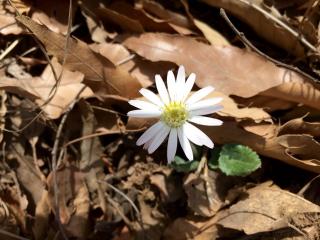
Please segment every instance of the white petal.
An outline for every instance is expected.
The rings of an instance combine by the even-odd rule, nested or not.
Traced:
[[[180,144],[185,154],[190,161],[193,160],[193,154],[191,146],[189,141],[184,131],[184,128],[182,127],[178,129],[178,136]]]
[[[139,146],[146,143],[147,142],[155,136],[164,126],[164,125],[161,121],[158,122],[154,124],[145,131],[140,137],[137,141],[136,144]]]
[[[181,101],[184,93],[183,88],[184,90],[185,84],[185,70],[183,66],[180,66],[178,70],[176,84],[176,89],[179,91],[176,91],[176,101]]]
[[[174,128],[172,128],[170,132],[168,140],[167,153],[167,157],[168,163],[171,163],[174,159],[176,153],[177,147],[177,130]]]
[[[213,105],[215,106],[206,107],[208,108],[203,108],[195,110],[189,112],[190,118],[194,116],[205,115],[214,113],[219,111],[223,109],[223,106],[219,105]]]
[[[150,154],[154,152],[162,143],[168,135],[170,131],[170,128],[165,125],[164,126],[160,131],[159,131],[150,144],[149,148],[148,149],[148,153]]]
[[[143,145],[143,149],[146,150],[149,148],[151,143],[153,139],[152,139],[148,141]]]
[[[156,75],[155,77],[156,85],[158,92],[163,103],[164,102],[165,104],[169,103],[169,97],[168,92],[162,79],[160,75]]]
[[[142,88],[139,92],[148,100],[158,106],[162,107],[164,104],[156,94],[149,90]]]
[[[176,87],[175,77],[172,71],[168,71],[167,76],[167,82],[168,90],[170,97],[170,99],[171,101],[175,101],[176,95],[176,91],[177,85]]]
[[[194,116],[190,118],[187,120],[197,124],[211,126],[221,126],[223,122],[221,120],[213,118],[201,116]]]
[[[161,111],[156,109],[152,110],[153,111],[149,110],[136,110],[130,111],[126,114],[130,117],[143,118],[150,118],[159,117],[161,115]]]
[[[192,142],[200,146],[204,145],[210,148],[213,148],[214,145],[210,138],[204,133],[201,130],[189,123],[185,123],[184,126],[186,127],[184,127],[187,138]]]
[[[189,111],[205,108],[215,105],[221,102],[223,98],[219,97],[220,98],[213,98],[200,101],[188,105],[188,109]]]
[[[131,105],[143,110],[151,110],[149,111],[156,110],[154,109],[160,110],[159,107],[151,103],[145,101],[139,100],[130,100],[128,103]]]
[[[204,88],[203,88],[199,90],[192,95],[187,99],[186,104],[191,104],[196,102],[202,99],[212,92],[214,89],[213,87],[209,86]]]
[[[193,73],[191,73],[188,78],[184,86],[183,93],[183,95],[181,101],[185,101],[185,100],[188,96],[191,91],[195,81],[196,77],[197,76]]]

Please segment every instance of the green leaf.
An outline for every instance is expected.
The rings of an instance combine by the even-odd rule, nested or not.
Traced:
[[[193,171],[198,168],[199,162],[200,161],[192,160],[194,161],[189,161],[185,160],[182,158],[178,156],[175,156],[174,160],[171,164],[172,167],[178,172],[189,172]]]
[[[225,144],[222,148],[218,162],[219,162],[219,167],[226,175],[237,176],[244,176],[248,175],[260,167],[261,167],[261,161],[257,153],[252,150],[248,147],[243,145],[237,144]]]

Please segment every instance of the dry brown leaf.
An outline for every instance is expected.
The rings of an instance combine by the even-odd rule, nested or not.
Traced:
[[[224,199],[226,192],[223,194],[217,192],[219,187],[223,186],[218,184],[219,173],[217,172],[209,171],[209,178],[207,183],[210,184],[211,195],[210,196],[211,200],[209,200],[208,192],[208,188],[204,179],[198,176],[197,174],[191,173],[187,176],[184,182],[184,189],[188,197],[188,205],[194,213],[194,214],[199,215],[205,217],[211,217],[215,215],[224,205]]]
[[[268,133],[265,130],[265,123],[260,126],[261,130],[257,129],[252,133],[245,130],[233,122],[224,122],[223,126],[212,128],[204,127],[204,132],[208,134],[215,142],[222,144],[233,142],[239,143],[250,147],[260,154],[283,161],[291,165],[314,172],[320,172],[320,152],[313,153],[313,156],[317,157],[315,159],[309,158],[311,155],[303,155],[299,153],[302,151],[306,151],[308,144],[312,143],[315,148],[317,148],[318,144],[311,136],[306,137],[305,135],[296,135],[293,144],[297,145],[286,144],[287,138],[293,139],[289,136],[279,136],[275,135],[278,131],[276,126],[269,125]],[[289,154],[290,151],[293,151],[295,145],[299,154],[295,155]],[[262,133],[262,135],[257,135],[258,131]]]
[[[287,69],[278,67],[269,61],[251,52],[230,46],[220,47],[222,46],[211,46],[198,42],[193,39],[185,37],[158,33],[148,33],[135,37],[129,37],[123,41],[123,44],[140,55],[152,61],[170,61],[180,65],[184,65],[188,73],[192,72],[196,73],[198,78],[197,85],[201,87],[212,85],[219,91],[227,95],[232,94],[243,97],[250,97],[268,89],[279,85],[286,82],[296,82],[300,83],[305,81],[300,75]]]
[[[68,235],[80,238],[85,238],[87,233],[88,227],[88,219],[90,206],[89,195],[85,182],[83,174],[77,167],[70,165],[72,166],[62,166],[57,170],[56,175],[56,183],[59,189],[58,200],[60,216],[60,220],[64,227]],[[56,209],[55,204],[55,193],[54,188],[53,174],[51,173],[48,177],[48,191],[49,205],[54,214]]]
[[[295,134],[306,134],[311,135],[315,137],[320,137],[320,122],[307,122],[302,119],[304,118],[296,118],[298,119],[293,119],[289,121],[283,125],[281,127],[279,130],[279,135],[288,134],[288,133]]]
[[[167,227],[164,233],[164,239],[167,240],[215,240],[218,236],[218,230],[216,225],[217,217],[209,218],[202,218],[193,216],[189,217],[188,216],[185,218],[179,218],[175,220],[172,224]]]
[[[17,35],[22,33],[23,31],[23,29],[16,23],[15,16],[15,9],[11,7],[7,1],[5,1],[0,4],[0,33],[3,35],[13,34]]]
[[[268,122],[272,122],[271,116],[266,112],[263,109],[254,107],[244,107],[240,108],[235,101],[231,98],[217,91],[215,91],[208,95],[208,98],[222,97],[223,99],[221,103],[223,107],[223,109],[217,112],[217,114],[223,117],[231,117],[235,118],[236,121],[239,121],[248,119],[252,120],[257,123],[264,122],[262,121]]]
[[[169,168],[165,169],[161,169],[161,171],[157,172],[156,172],[150,176],[150,183],[156,186],[159,190],[161,194],[162,201],[165,203],[172,203],[178,200],[183,196],[183,192],[180,180],[178,176],[174,176],[173,174],[173,170]]]
[[[234,15],[254,29],[255,32],[268,41],[277,46],[295,55],[300,56],[304,56],[304,46],[300,43],[299,38],[294,36],[286,30],[270,19],[270,17],[262,13],[256,9],[253,5],[261,9],[277,19],[284,22],[284,20],[280,13],[274,8],[267,8],[264,4],[264,0],[241,0],[237,1],[229,0],[200,0],[211,6],[216,7],[223,8]]]
[[[218,224],[226,228],[234,229],[240,231],[244,231],[247,235],[256,233],[269,231],[277,221],[282,218],[290,216],[293,214],[307,212],[320,212],[320,207],[298,196],[287,191],[282,190],[275,186],[265,186],[264,184],[248,190],[246,194],[235,204],[230,207],[223,215],[218,222]]]
[[[166,21],[165,20],[157,19],[148,14],[141,8],[137,7],[135,8],[131,5],[123,1],[114,1],[109,7],[115,11],[116,11],[132,19],[139,21],[140,23],[143,27],[145,31],[156,32],[158,32],[177,33],[176,29],[172,26]]]
[[[229,46],[231,45],[229,41],[220,33],[214,29],[206,23],[201,21],[197,19],[194,19],[194,23],[200,30],[208,41],[209,41],[211,45],[222,46]]]
[[[291,81],[289,82],[283,83],[280,85],[262,92],[261,95],[266,96],[268,96],[281,99],[298,103],[301,103],[307,106],[309,106],[319,110],[320,108],[319,101],[320,103],[320,92],[319,87],[315,85],[308,82],[297,82],[289,80]]]
[[[36,23],[30,19],[24,16],[18,16],[17,20],[27,27],[30,31],[34,33],[45,46],[48,53],[56,56],[60,62],[64,61],[64,67],[70,70],[79,71],[85,75],[85,79],[84,83],[92,89],[97,96],[104,97],[107,95],[114,94],[120,95],[126,97],[133,97],[138,95],[138,91],[141,87],[140,83],[127,72],[115,67],[113,63],[101,55],[91,50],[87,44],[79,40],[69,38],[68,50],[65,50],[67,39],[63,36],[49,30],[44,26]]]
[[[114,24],[118,25],[124,31],[132,33],[140,33],[144,32],[144,29],[140,22],[134,19],[132,19],[127,16],[105,7],[98,8],[98,12],[102,20],[107,24],[113,23]]]
[[[174,68],[175,64],[168,62],[157,62],[157,63],[146,60],[137,55],[132,55],[123,45],[119,44],[107,43],[96,45],[91,45],[92,48],[99,53],[107,58],[111,61],[117,66],[125,71],[127,71],[141,83],[142,87],[147,87],[151,86],[154,82],[154,76],[157,74],[163,75],[167,73],[168,70]]]
[[[84,139],[81,143],[80,148],[81,154],[81,158],[79,162],[79,167],[85,176],[86,185],[92,197],[93,205],[92,203],[94,209],[100,209],[105,214],[107,210],[104,193],[103,185],[99,184],[99,180],[102,181],[103,171],[103,163],[101,160],[103,153],[103,148],[98,137],[93,137],[88,139]],[[91,134],[95,133],[97,126],[97,121],[93,110],[91,106],[85,101],[79,102],[79,107],[81,112],[82,128],[82,132],[81,136],[87,136]],[[108,117],[108,115],[104,114],[107,120],[112,127],[116,124],[116,119]],[[105,124],[106,132],[110,129]]]
[[[49,204],[48,194],[47,190],[43,190],[42,196],[38,203],[37,202],[35,213],[35,221],[32,230],[36,240],[40,240],[46,237],[47,235],[48,228],[49,224],[49,218],[51,211]]]
[[[189,35],[193,33],[197,30],[191,19],[185,16],[165,8],[159,3],[154,1],[147,0],[143,0],[141,3],[137,3],[136,6],[137,9],[143,9],[145,12],[150,17],[155,16],[159,19],[155,19],[155,21],[163,20],[164,21],[168,22],[169,25],[173,28],[179,33],[183,35]]]
[[[34,0],[32,7],[32,13],[31,18],[36,22],[44,25],[48,27],[52,31],[58,33],[66,34],[68,29],[69,7],[70,6],[69,1],[61,0],[50,1]],[[71,15],[71,20],[74,18],[76,11],[77,4],[76,1],[73,1],[73,5],[71,7],[71,11],[72,17]]]
[[[77,98],[88,97],[93,96],[93,92],[82,83],[83,78],[83,74],[79,72],[73,72],[66,70],[62,70],[61,66],[56,59],[52,59],[52,64],[58,76],[62,73],[59,85],[57,86],[56,90],[54,90],[57,84],[56,80],[49,65],[46,68],[40,77],[16,79],[4,77],[0,79],[0,88],[8,91],[17,93],[26,97],[34,101],[38,106],[42,108],[49,118],[54,119],[59,118],[69,105],[72,102]],[[48,102],[47,102],[53,94],[54,94],[53,98]]]

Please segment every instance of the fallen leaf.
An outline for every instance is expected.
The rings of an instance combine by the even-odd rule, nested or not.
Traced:
[[[129,18],[128,16],[124,15],[113,10],[105,7],[98,8],[98,12],[101,18],[104,22],[109,24],[112,23],[118,25],[124,31],[132,33],[140,33],[144,32],[144,28],[143,27],[138,20]]]
[[[141,86],[146,88],[151,86],[154,82],[154,76],[157,74],[163,75],[167,73],[168,70],[174,68],[175,64],[168,62],[152,62],[145,59],[137,55],[130,54],[129,50],[127,50],[122,44],[106,43],[97,45],[91,45],[92,48],[99,53],[107,58],[111,61],[117,66],[125,71],[127,71],[140,82]]]
[[[58,170],[56,170],[56,178],[54,183],[52,171],[48,178],[48,193],[49,205],[52,212],[56,214],[56,209],[55,194],[59,194],[58,195],[59,214],[61,223],[64,227],[68,235],[80,238],[86,238],[87,232],[89,225],[88,219],[90,206],[89,195],[87,188],[85,184],[83,173],[76,167],[71,165],[69,166],[60,166]],[[55,192],[55,184],[57,184],[57,189],[59,189],[59,193]]]
[[[320,91],[318,86],[310,83],[308,82],[297,82],[289,80],[291,81],[289,82],[283,83],[280,85],[262,92],[261,95],[266,96],[268,96],[276,98],[294,102],[297,103],[301,103],[307,106],[309,106],[319,110],[320,108],[319,104],[320,98]]]
[[[14,8],[10,6],[9,2],[5,1],[0,6],[0,33],[3,35],[13,34],[17,35],[22,33],[24,31],[23,30],[17,23],[15,19],[15,10]]]
[[[138,81],[127,72],[115,67],[113,63],[98,53],[91,50],[87,44],[79,40],[69,38],[68,46],[68,50],[65,49],[67,38],[61,35],[48,30],[48,28],[42,25],[36,23],[27,17],[23,16],[19,16],[15,18],[29,29],[45,46],[48,53],[56,56],[60,62],[64,62],[64,67],[72,71],[79,71],[85,75],[84,83],[92,89],[97,96],[104,97],[107,95],[114,94],[126,97],[133,97],[138,95],[138,91],[141,87]]]
[[[230,207],[219,220],[218,224],[226,228],[234,229],[239,231],[243,231],[248,235],[267,231],[281,218],[290,216],[293,214],[307,212],[320,212],[320,207],[296,195],[284,190],[282,190],[275,186],[269,186],[261,185],[248,190],[238,202]]]
[[[142,3],[137,3],[136,6],[137,9],[143,9],[145,12],[150,17],[155,16],[159,19],[154,19],[159,21],[161,20],[166,22],[179,33],[183,35],[188,35],[192,34],[196,31],[197,31],[196,27],[189,17],[183,15],[176,12],[171,11],[171,10],[164,7],[158,2],[148,0],[144,0],[140,2]]]
[[[167,240],[214,240],[218,238],[218,230],[216,225],[217,217],[209,218],[204,218],[193,216],[188,216],[184,218],[178,218],[171,224],[167,227],[164,233],[164,239]]]
[[[135,36],[126,38],[123,42],[125,46],[151,61],[170,61],[180,65],[184,65],[188,73],[193,72],[197,74],[197,80],[196,84],[200,87],[204,87],[210,85],[214,86],[219,91],[226,95],[232,94],[243,97],[251,97],[261,92],[286,82],[296,82],[300,83],[305,81],[300,75],[287,69],[278,67],[269,61],[254,53],[231,46],[210,46],[190,38],[159,33],[146,33],[137,37]]]
[[[216,171],[209,171],[208,178],[206,180],[196,174],[192,173],[189,174],[184,181],[184,189],[188,197],[188,205],[195,214],[205,217],[211,217],[215,215],[220,209],[226,205],[225,201],[228,191],[234,183],[232,178],[226,176]],[[210,185],[208,190],[208,185],[207,187],[206,182]],[[209,200],[208,198],[212,198]]]
[[[320,135],[320,122],[310,122],[304,121],[304,118],[295,118],[297,119],[293,119],[287,122],[283,125],[281,127],[279,130],[279,135],[290,134],[288,133],[295,134],[306,134],[311,135],[315,137],[319,137]]]
[[[54,32],[63,34],[67,34],[68,29],[68,25],[73,23],[68,23],[69,17],[69,11],[70,5],[69,1],[59,0],[54,1],[49,1],[33,0],[31,18],[36,22],[43,25],[47,26],[50,30]],[[73,20],[76,12],[77,3],[74,0],[71,9],[71,15],[70,19]]]
[[[255,32],[268,41],[277,46],[297,56],[303,56],[305,51],[303,46],[300,42],[298,37],[293,35],[287,30],[279,26],[276,22],[271,19],[269,15],[281,21],[285,21],[282,16],[277,9],[273,8],[267,8],[263,0],[243,0],[239,1],[225,0],[200,0],[213,7],[223,8],[237,17],[242,21],[249,25]],[[258,11],[257,8],[260,8],[268,14],[264,14],[262,11]]]
[[[83,78],[83,74],[79,72],[73,72],[63,69],[56,59],[52,59],[52,64],[58,77],[62,73],[58,86],[55,77],[50,66],[48,65],[40,77],[26,78],[16,79],[4,77],[0,79],[0,88],[10,92],[14,92],[32,100],[40,107],[42,108],[49,118],[54,119],[58,118],[66,111],[69,104],[77,98],[84,98],[93,96],[92,91],[82,83]]]
[[[220,46],[229,46],[231,45],[227,39],[220,33],[204,22],[201,21],[197,19],[194,19],[194,24],[198,27],[205,37],[211,44],[211,45]]]

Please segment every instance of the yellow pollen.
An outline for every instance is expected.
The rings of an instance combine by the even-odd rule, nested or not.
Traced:
[[[178,128],[184,124],[188,118],[188,112],[186,108],[185,104],[184,104],[180,102],[172,102],[165,106],[164,105],[163,112],[161,118],[162,121],[170,127],[173,128]]]

